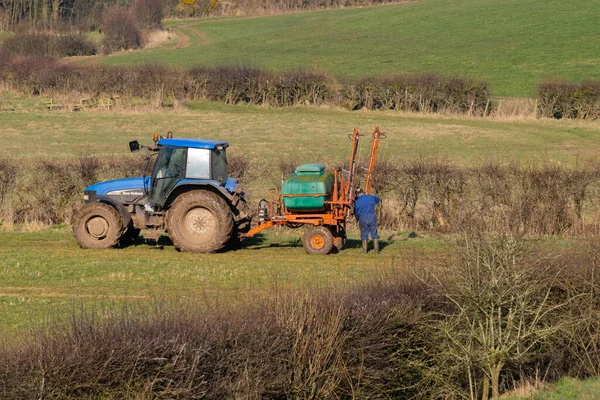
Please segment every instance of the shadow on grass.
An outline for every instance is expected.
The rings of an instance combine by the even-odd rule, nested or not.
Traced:
[[[286,239],[280,242],[267,241],[266,237],[260,233],[252,237],[246,238],[240,245],[234,246],[227,246],[221,252],[236,250],[260,250],[268,248],[293,248],[302,247],[302,238],[290,239]],[[166,246],[173,246],[173,242],[168,235],[164,234],[155,239],[150,237],[139,236],[132,244],[123,247],[142,246],[147,246],[153,249],[162,250]],[[362,244],[360,239],[347,239],[345,249],[360,249]],[[380,239],[380,251],[382,251],[387,247],[394,243],[394,239],[391,235],[388,239]],[[373,251],[373,241],[369,239],[368,252]],[[332,253],[336,254],[335,247]]]

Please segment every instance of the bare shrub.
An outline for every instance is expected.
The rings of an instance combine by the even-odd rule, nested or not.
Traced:
[[[82,32],[70,31],[61,32],[29,31],[27,32],[18,32],[3,42],[3,48],[8,52],[14,55],[40,57],[58,57],[86,55],[95,54],[96,50],[93,42],[88,39],[86,34]]]
[[[528,360],[542,342],[558,334],[564,323],[554,317],[569,303],[552,294],[558,275],[548,266],[525,263],[523,242],[511,235],[489,236],[466,236],[457,247],[458,262],[448,267],[447,274],[439,281],[444,287],[443,291],[455,309],[447,316],[440,327],[447,338],[448,350],[463,366],[469,378],[471,398],[487,399],[491,395],[494,400],[501,395],[501,379],[504,369],[510,365],[517,368]]]
[[[160,28],[163,16],[163,0],[135,0],[131,6],[133,15],[134,15],[136,20],[140,27],[148,29],[153,29]]]
[[[130,304],[105,316],[87,312],[75,316],[67,326],[60,324],[37,332],[19,347],[1,352],[4,362],[0,368],[3,398],[29,398],[33,393],[47,397],[126,397],[133,394],[150,397],[199,398],[215,399],[228,398],[337,398],[359,393],[367,397],[374,395],[417,394],[433,381],[419,381],[427,369],[428,351],[418,351],[418,357],[413,357],[409,350],[398,353],[397,337],[409,333],[403,344],[429,346],[426,333],[419,329],[426,314],[420,311],[430,293],[423,285],[412,280],[396,286],[384,284],[354,290],[349,294],[337,293],[298,292],[284,295],[278,290],[273,300],[258,300],[239,309],[200,305],[193,301],[171,304],[156,302],[151,309]],[[383,374],[392,372],[406,378],[402,383]]]
[[[572,302],[570,309],[570,325],[564,327],[563,346],[568,352],[567,363],[565,363],[568,368],[570,375],[584,377],[597,376],[600,371],[600,306],[598,302],[599,295],[598,272],[598,266],[596,265],[592,268],[588,268],[586,281],[580,281],[577,301]]]
[[[352,109],[365,107],[430,112],[451,112],[481,115],[489,112],[484,98],[488,95],[484,83],[468,87],[461,91],[452,87],[468,84],[461,80],[439,81],[429,77],[418,77],[400,83],[410,85],[410,90],[420,90],[419,94],[412,93],[407,101],[403,96],[409,92],[393,88],[394,82],[378,81],[381,85],[377,90],[367,80],[356,83],[347,82],[340,91],[328,76],[320,72],[270,72],[240,67],[221,67],[217,68],[199,67],[184,69],[171,68],[153,64],[126,67],[68,66],[46,60],[42,62],[29,60],[24,65],[21,59],[8,64],[5,70],[16,72],[16,79],[5,74],[1,78],[12,87],[28,92],[35,86],[38,92],[68,93],[72,92],[113,95],[117,94],[128,100],[135,96],[154,101],[159,106],[166,101],[205,100],[236,104],[241,103],[279,107],[330,104],[353,104]],[[442,95],[437,85],[448,87],[449,92]],[[403,98],[392,99],[402,91]],[[406,108],[398,102],[411,102]],[[382,91],[388,98],[383,98],[377,91]],[[461,97],[453,97],[456,91]],[[111,40],[107,31],[107,40]],[[388,90],[395,90],[394,95]]]
[[[142,42],[142,38],[135,18],[130,9],[122,6],[114,5],[106,9],[103,13],[101,19],[103,32],[106,34],[103,42],[103,48],[105,53],[110,53],[125,49],[137,48],[141,46]]]
[[[97,182],[98,178],[98,172],[102,165],[102,161],[98,158],[94,156],[81,156],[78,158],[79,164],[79,173],[83,183],[86,187],[90,185]]]
[[[70,32],[72,31],[63,33],[57,35],[55,40],[56,56],[60,57],[71,56],[87,56],[96,54],[96,48],[94,42],[93,42],[87,38],[87,34],[83,32]]]
[[[17,164],[10,160],[6,159],[0,158],[0,225],[4,225],[11,226],[14,218],[13,213],[13,200],[11,197],[14,193],[17,185],[16,180],[17,180],[18,172]]]
[[[249,163],[246,156],[243,154],[228,154],[227,160],[229,176],[236,179],[241,180],[251,175],[249,169]]]
[[[216,68],[196,67],[186,71],[186,91],[190,99],[207,99],[213,101],[219,101],[231,104],[244,103],[261,105],[262,104],[278,107],[325,103],[328,97],[330,80],[325,74],[308,72],[272,73],[250,68],[232,67],[222,67]]]
[[[583,203],[586,195],[586,190],[589,185],[594,174],[590,171],[569,170],[556,166],[549,165],[538,169],[529,168],[521,171],[522,186],[519,198],[517,202],[519,208],[521,228],[524,232],[533,232],[549,234],[555,234],[564,232],[575,225],[577,220],[581,220]]]
[[[71,220],[71,215],[74,204],[79,201],[82,194],[83,186],[77,170],[71,163],[65,162],[39,161],[36,166],[37,173],[32,177],[32,186],[29,195],[31,199],[29,204],[30,210],[26,213],[35,217],[31,219],[27,218],[20,222],[36,220],[46,224],[58,224]]]
[[[12,57],[8,51],[2,48],[0,48],[0,76],[1,76],[4,69],[10,64]]]
[[[33,32],[16,33],[12,36],[4,40],[3,45],[3,49],[14,55],[18,55],[44,57],[55,56],[56,52],[55,35],[45,32],[31,31]]]
[[[472,81],[460,78],[448,79],[432,75],[425,75],[421,76],[402,76],[387,78],[367,78],[356,82],[348,80],[344,83],[340,93],[340,104],[352,110],[365,108],[372,110],[401,110],[405,111],[457,113],[482,116],[490,113],[490,95],[487,83],[479,81]]]
[[[590,198],[591,187],[596,190],[598,172],[593,169],[570,168],[554,165],[526,167],[488,163],[472,168],[460,168],[445,161],[435,159],[417,158],[399,163],[382,162],[376,175],[374,187],[381,197],[394,207],[380,210],[382,225],[394,229],[412,229],[435,230],[446,232],[458,232],[483,229],[489,232],[511,232],[521,234],[565,234],[580,235],[596,225],[596,211],[588,211],[588,226],[584,225],[587,206],[591,206],[593,202]]]
[[[600,82],[585,81],[580,84],[576,84],[564,82],[549,82],[540,84],[537,91],[538,107],[538,116],[549,118],[567,118],[590,119],[594,120],[600,118]]]

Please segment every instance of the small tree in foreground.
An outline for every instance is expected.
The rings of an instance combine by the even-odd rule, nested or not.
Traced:
[[[476,393],[480,390],[482,399],[487,400],[490,393],[494,400],[500,396],[500,380],[503,369],[510,363],[516,365],[523,362],[543,340],[559,331],[561,324],[552,320],[554,312],[566,305],[551,299],[552,282],[557,274],[539,265],[530,266],[523,263],[524,253],[520,240],[511,235],[468,237],[458,244],[459,261],[447,272],[452,275],[445,286],[446,296],[456,311],[446,318],[441,326],[447,339],[450,353],[468,369],[471,399],[479,398]]]

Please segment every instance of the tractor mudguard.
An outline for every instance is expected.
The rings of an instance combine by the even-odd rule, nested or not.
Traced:
[[[220,185],[217,181],[209,181],[211,180],[204,181],[182,180],[174,187],[168,195],[165,204],[167,206],[173,202],[178,195],[189,190],[198,189],[204,187],[209,188],[209,190],[214,190],[223,196],[223,198],[227,200],[230,205],[238,211],[237,219],[247,218],[249,216],[249,212],[242,208],[242,202],[239,201],[239,193],[235,192],[231,193],[224,187]]]
[[[103,203],[108,204],[114,207],[119,213],[122,219],[123,227],[128,227],[131,221],[131,216],[127,209],[123,204],[116,202],[108,196],[101,195],[97,195],[94,197],[94,201]]]
[[[179,181],[176,185],[169,193],[166,197],[167,199],[165,206],[171,203],[174,201],[177,194],[188,190],[203,187],[209,187],[216,190],[221,194],[228,200],[231,201],[232,195],[224,187],[220,186],[217,181],[212,181],[208,180],[204,181],[198,181],[192,180],[184,179]]]

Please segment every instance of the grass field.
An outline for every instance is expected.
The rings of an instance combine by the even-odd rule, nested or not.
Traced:
[[[161,238],[158,245],[146,244],[140,239],[136,245],[122,249],[104,250],[81,250],[75,242],[68,227],[59,227],[38,232],[23,232],[1,233],[0,241],[0,332],[14,332],[44,320],[44,316],[52,311],[62,314],[81,304],[91,305],[105,301],[149,301],[154,298],[167,297],[219,298],[228,302],[271,291],[275,287],[348,287],[386,273],[395,273],[415,264],[433,266],[447,257],[448,243],[440,238],[432,237],[409,238],[408,233],[387,232],[382,235],[382,253],[379,257],[361,255],[357,232],[351,232],[347,251],[325,258],[306,255],[299,240],[302,231],[280,230],[267,231],[264,236],[251,239],[243,250],[204,255],[177,252],[165,236]]]
[[[592,400],[600,398],[600,379],[596,378],[595,379],[579,380],[571,378],[564,378],[559,381],[540,390],[524,396],[501,396],[507,400],[578,400],[585,399]]]
[[[566,2],[495,0],[486,4],[472,0],[424,0],[417,3],[254,18],[229,18],[167,23],[190,37],[190,47],[151,50],[108,57],[100,62],[115,64],[154,61],[178,65],[244,64],[276,69],[321,68],[336,76],[356,77],[403,72],[432,72],[488,79],[496,95],[529,96],[541,79],[556,77],[572,79],[599,78],[595,16],[600,10],[598,1],[579,10]],[[338,163],[347,157],[349,142],[345,137],[357,126],[366,134],[377,124],[389,135],[381,148],[380,159],[408,159],[420,156],[443,158],[467,167],[492,160],[525,164],[557,162],[573,166],[598,161],[600,122],[584,121],[477,118],[300,107],[281,109],[196,102],[185,109],[162,111],[143,109],[106,112],[47,112],[41,99],[0,92],[0,110],[0,127],[4,140],[0,156],[20,160],[30,171],[37,160],[71,158],[83,155],[127,155],[127,141],[136,139],[149,145],[152,133],[171,130],[178,136],[229,140],[231,153],[247,155],[251,167],[282,161]],[[349,232],[348,248],[335,256],[319,257],[306,255],[299,240],[302,231],[272,230],[247,242],[245,249],[206,255],[177,252],[165,236],[156,244],[140,241],[125,249],[81,250],[74,241],[67,225],[29,232],[27,224],[13,232],[0,231],[0,345],[17,340],[28,327],[86,309],[119,307],[137,302],[147,304],[160,299],[176,302],[190,298],[201,301],[243,304],[277,290],[347,288],[392,274],[431,269],[451,261],[453,236],[406,232],[382,232],[382,255],[361,255],[358,231]],[[598,398],[598,380],[580,381],[566,379],[524,399]],[[532,248],[545,256],[582,246],[577,240],[553,237],[533,240]],[[263,191],[264,183],[243,183],[254,191]]]
[[[558,0],[496,0],[483,2],[475,0],[423,0],[415,3],[292,14],[266,17],[205,19],[198,21],[169,22],[167,26],[179,28],[191,38],[191,45],[186,48],[137,52],[105,58],[102,62],[110,65],[143,62],[157,62],[181,66],[200,65],[247,65],[273,69],[319,68],[338,77],[358,77],[399,73],[418,73],[429,72],[453,76],[458,75],[484,79],[490,82],[493,94],[503,96],[532,96],[539,81],[556,78],[577,81],[584,79],[600,79],[600,72],[596,67],[600,59],[596,50],[600,45],[600,38],[597,34],[597,16],[600,12],[600,2],[593,1],[581,6]]]
[[[230,153],[245,154],[251,161],[264,164],[289,158],[302,162],[338,162],[348,156],[349,142],[346,137],[356,125],[366,133],[377,123],[389,134],[381,149],[381,158],[407,159],[422,155],[446,158],[464,165],[476,165],[491,158],[504,162],[536,163],[551,160],[573,165],[597,159],[600,125],[596,122],[539,120],[499,120],[378,112],[359,112],[314,108],[272,109],[211,103],[193,103],[190,110],[178,111],[92,112],[53,112],[34,110],[0,114],[0,124],[7,141],[0,151],[0,157],[20,158],[27,165],[41,159],[75,157],[79,155],[127,155],[126,142],[135,138],[149,144],[153,132],[174,131],[176,136],[224,139],[231,143]],[[316,284],[344,285],[359,282],[384,270],[395,270],[409,264],[436,265],[448,256],[448,238],[429,238],[407,239],[407,233],[386,232],[388,245],[380,258],[363,258],[359,253],[356,231],[351,237],[350,249],[327,259],[306,256],[298,240],[299,232],[269,232],[262,242],[250,242],[250,248],[225,254],[201,255],[178,253],[169,244],[160,250],[144,244],[121,250],[83,251],[77,247],[67,227],[36,232],[15,232],[0,234],[0,330],[19,330],[30,322],[38,321],[49,310],[57,308],[63,311],[78,301],[93,302],[98,299],[147,298],[160,294],[203,293],[224,293],[226,297],[239,291],[261,290],[278,281],[295,285]],[[257,196],[262,194],[265,185],[244,183]],[[11,98],[18,105],[31,108],[30,99]]]
[[[8,113],[0,113],[0,124],[4,138],[10,138],[0,149],[0,156],[20,158],[31,161],[41,158],[63,158],[94,154],[127,155],[127,141],[136,139],[148,144],[154,132],[164,134],[171,129],[177,137],[215,138],[230,141],[230,153],[244,154],[252,161],[278,160],[286,158],[309,162],[337,162],[346,158],[349,151],[349,141],[345,138],[356,127],[368,134],[376,123],[390,135],[381,148],[381,157],[398,160],[421,156],[434,156],[466,165],[475,165],[491,159],[503,162],[537,163],[555,161],[571,165],[596,160],[600,149],[600,123],[587,121],[547,120],[499,120],[386,112],[353,112],[320,108],[301,107],[285,109],[271,109],[249,106],[233,106],[215,103],[195,103],[186,111],[92,112],[83,113],[35,111]]]

